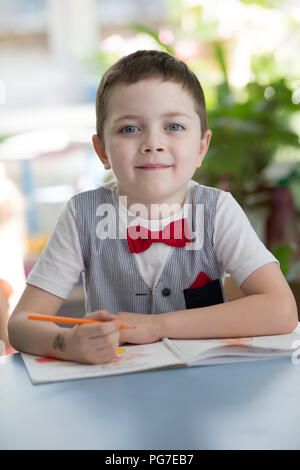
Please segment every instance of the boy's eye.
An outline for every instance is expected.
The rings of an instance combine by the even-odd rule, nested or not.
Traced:
[[[137,127],[133,125],[129,125],[123,127],[120,132],[122,133],[133,134],[137,128]],[[184,129],[182,125],[177,123],[172,123],[167,126],[168,130],[173,131],[177,131],[181,129]]]
[[[120,132],[127,133],[134,133],[134,129],[136,129],[136,126],[129,125],[131,126],[126,126],[120,130],[122,131]]]
[[[173,123],[168,125],[169,130],[174,131],[176,131],[180,130],[181,127],[183,130],[183,126],[179,124],[175,123]]]

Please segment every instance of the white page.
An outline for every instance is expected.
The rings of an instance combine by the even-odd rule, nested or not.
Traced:
[[[236,338],[193,340],[172,340],[173,346],[173,351],[178,357],[185,358],[187,365],[198,365],[203,364],[211,358],[210,363],[214,359],[215,364],[218,357],[222,363],[226,363],[226,357],[228,357],[228,362],[232,362],[233,357],[237,357],[241,360],[244,358],[248,360],[257,360],[267,358],[275,358],[284,357],[292,354],[293,350],[300,347],[300,327],[298,326],[292,333],[284,335],[263,336],[259,337]]]
[[[22,353],[22,357],[26,366],[28,372],[33,383],[43,383],[77,379],[110,375],[115,375],[141,371],[176,365],[180,365],[180,361],[172,353],[162,342],[143,345],[132,345],[120,346],[119,350],[118,359],[110,363],[99,365],[88,365],[65,361],[46,359],[40,356]]]
[[[300,327],[298,326],[292,333],[284,335],[279,335],[267,336],[257,337],[253,338],[253,346],[270,349],[279,350],[289,350],[293,349],[292,345],[299,342],[295,347],[300,348]]]
[[[232,355],[224,356],[219,355],[214,357],[209,357],[201,359],[201,364],[193,363],[189,364],[190,367],[197,366],[218,365],[232,363],[238,363],[249,362],[260,361],[280,359],[290,356],[290,353],[282,352],[278,354],[266,355],[259,356],[259,355],[250,356],[252,355],[244,356],[230,356]]]

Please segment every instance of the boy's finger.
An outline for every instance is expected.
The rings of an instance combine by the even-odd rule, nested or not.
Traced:
[[[110,350],[114,350],[116,353],[118,349],[119,336],[119,332],[114,332],[104,338],[103,337],[89,338],[94,341],[92,343],[93,349],[94,349],[98,351],[103,350],[101,351]]]
[[[120,333],[120,323],[117,321],[113,321],[111,322],[107,322],[100,325],[96,325],[96,328],[89,330],[92,332],[96,332],[95,336],[105,336],[110,335],[115,333],[119,335]],[[94,325],[89,325],[92,326]]]
[[[86,314],[85,317],[86,319],[95,320],[106,321],[110,321],[116,318],[116,316],[108,311],[106,310],[100,310],[98,311]]]
[[[111,320],[113,321],[107,321],[102,323],[96,324],[98,323],[81,325],[80,328],[84,328],[85,332],[85,335],[89,337],[90,338],[97,338],[109,335],[116,332],[119,334],[120,328],[120,324],[122,323],[116,319]]]

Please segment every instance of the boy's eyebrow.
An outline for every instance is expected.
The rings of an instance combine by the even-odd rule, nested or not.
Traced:
[[[189,115],[185,113],[179,111],[177,112],[172,112],[166,113],[161,115],[161,117],[169,117],[180,116],[184,116],[191,119],[192,117]],[[113,121],[115,123],[124,119],[139,119],[140,117],[140,116],[129,114],[125,115],[123,115],[119,117]]]

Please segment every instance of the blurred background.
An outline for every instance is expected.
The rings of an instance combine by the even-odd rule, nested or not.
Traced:
[[[204,89],[207,104],[209,128],[213,131],[211,146],[201,169],[195,173],[194,179],[201,183],[231,191],[242,206],[260,237],[281,262],[281,268],[299,301],[300,241],[300,147],[300,4],[298,0],[121,0],[1,0],[0,5],[0,277],[13,306],[23,289],[25,279],[38,257],[66,201],[77,192],[97,187],[113,175],[104,172],[92,148],[91,137],[95,130],[95,99],[97,87],[104,71],[119,58],[139,49],[165,50],[186,62],[197,75]],[[75,288],[70,297],[80,310],[82,306],[82,290]]]

